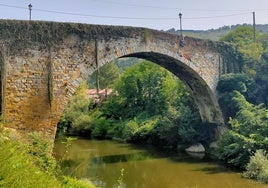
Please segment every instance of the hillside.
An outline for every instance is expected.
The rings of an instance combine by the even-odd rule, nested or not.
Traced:
[[[218,40],[224,35],[231,31],[240,26],[242,26],[241,24],[237,24],[237,25],[228,26],[224,26],[217,29],[201,30],[183,30],[183,35],[187,36],[196,37],[194,38],[208,39],[217,41]],[[260,32],[261,34],[268,33],[268,24],[263,25],[259,24],[256,25],[256,30]],[[167,30],[167,32],[179,34],[180,32],[179,30],[175,30],[174,28]],[[248,24],[247,24],[243,24],[243,26],[253,26]]]

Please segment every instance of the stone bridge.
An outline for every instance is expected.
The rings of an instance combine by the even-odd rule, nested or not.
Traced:
[[[216,86],[221,75],[230,72],[239,71],[239,66],[236,62],[234,51],[231,47],[223,43],[187,37],[184,38],[185,46],[180,46],[180,37],[174,34],[143,28],[116,26],[93,25],[66,23],[4,20],[0,20],[0,54],[1,76],[1,113],[6,122],[13,128],[24,134],[31,132],[41,132],[43,136],[53,140],[56,132],[57,124],[68,102],[82,81],[86,79],[99,67],[117,58],[126,57],[135,57],[149,60],[167,69],[181,79],[188,87],[198,107],[203,122],[223,124],[223,119],[216,95]]]

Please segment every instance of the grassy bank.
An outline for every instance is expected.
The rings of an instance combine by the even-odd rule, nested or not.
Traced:
[[[49,144],[39,139],[35,136],[32,136],[31,140],[32,140],[31,144],[27,144],[16,141],[12,141],[9,137],[8,131],[4,131],[2,124],[0,126],[0,187],[7,188],[45,188],[49,187],[58,188],[96,188],[89,181],[83,180],[79,180],[70,177],[62,176],[58,168],[55,160],[52,156],[50,152]]]

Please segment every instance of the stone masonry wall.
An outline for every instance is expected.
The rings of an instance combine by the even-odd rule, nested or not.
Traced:
[[[55,135],[57,123],[61,115],[69,100],[83,80],[86,80],[98,66],[101,66],[117,58],[125,56],[142,58],[150,60],[166,68],[183,80],[189,87],[199,107],[201,116],[204,121],[222,123],[221,113],[215,95],[214,95],[219,78],[222,73],[228,72],[221,69],[227,61],[223,61],[225,56],[218,52],[217,44],[213,42],[185,37],[186,47],[180,47],[179,42],[179,36],[158,31],[140,28],[87,25],[43,22],[14,22],[10,21],[0,22],[0,48],[3,61],[1,63],[5,71],[1,71],[2,95],[2,112],[6,121],[14,128],[23,133],[38,132],[42,133],[43,137],[53,140]],[[46,32],[41,34],[37,32],[38,30]]]

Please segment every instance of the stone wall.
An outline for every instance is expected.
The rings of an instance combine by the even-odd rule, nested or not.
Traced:
[[[186,46],[182,47],[179,44],[180,39],[178,35],[174,35],[158,31],[141,28],[74,24],[47,22],[9,21],[0,21],[0,47],[2,95],[2,113],[6,121],[10,123],[14,128],[22,132],[41,132],[43,136],[53,140],[55,135],[57,123],[67,103],[83,80],[87,79],[97,67],[101,66],[119,57],[135,57],[147,59],[164,67],[184,81],[193,95],[199,108],[202,119],[206,122],[222,124],[223,120],[215,94],[217,83],[221,74],[231,71],[226,64],[233,63],[230,55],[226,61],[224,54],[219,52],[219,48],[224,52],[224,48],[230,50],[226,44],[185,37]]]

